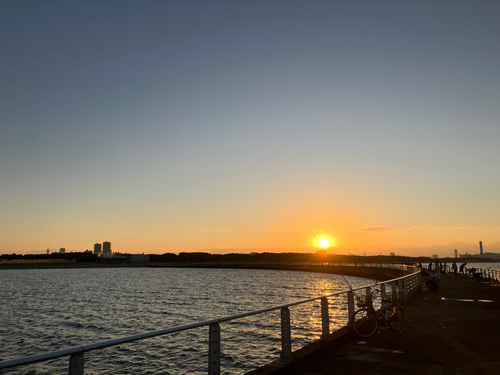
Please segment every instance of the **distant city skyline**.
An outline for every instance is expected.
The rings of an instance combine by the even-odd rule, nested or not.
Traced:
[[[91,249],[96,239],[113,239],[113,250],[127,253],[200,251],[215,252],[309,252],[319,248],[317,239],[329,241],[328,253],[346,254],[449,255],[474,251],[482,240],[485,252],[500,252],[500,146],[500,47],[499,3],[495,1],[344,2],[304,1],[242,2],[145,2],[112,0],[104,2],[1,2],[0,117],[0,253],[26,254],[64,247],[67,252]]]
[[[111,243],[104,241],[103,244],[99,243],[94,244],[93,251],[88,249],[77,249],[69,250],[69,252],[82,252],[87,251],[99,256],[106,254],[109,256],[112,254],[155,254],[173,253],[178,254],[184,252],[204,252],[214,254],[245,253],[254,253],[274,252],[278,253],[295,252],[304,252],[313,253],[322,250],[326,251],[327,254],[352,255],[364,256],[369,255],[404,256],[425,256],[432,257],[436,255],[443,257],[458,258],[461,256],[471,255],[486,256],[493,254],[500,255],[500,243],[487,244],[487,250],[483,251],[480,240],[478,245],[456,242],[441,246],[440,245],[429,247],[403,249],[399,249],[395,251],[385,249],[378,252],[373,251],[368,253],[364,250],[352,251],[345,250],[339,252],[337,247],[320,248],[320,247],[305,249],[284,249],[280,250],[258,249],[196,249],[189,251],[152,251],[148,250],[128,252],[130,251],[111,251]],[[45,252],[35,250],[24,253],[27,254],[42,254]],[[105,253],[101,250],[104,243],[109,244]],[[52,253],[60,253],[63,248],[59,249],[53,249]],[[47,254],[52,249],[46,249]],[[414,255],[407,255],[411,253]]]

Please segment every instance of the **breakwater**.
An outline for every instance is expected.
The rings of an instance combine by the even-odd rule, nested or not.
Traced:
[[[38,263],[35,262],[31,263],[7,263],[0,265],[0,270],[5,269],[51,269],[55,268],[60,269],[85,269],[94,268],[98,269],[109,268],[115,269],[126,268],[181,268],[234,269],[274,270],[291,271],[314,272],[362,277],[381,281],[403,276],[409,272],[413,272],[417,269],[412,266],[405,265],[385,264],[372,263],[368,264],[359,263],[353,264],[325,264],[274,262],[262,263],[237,263],[207,262],[192,263],[166,262],[124,263],[115,264],[111,263],[104,263],[100,264],[96,263],[60,262],[48,262]]]
[[[416,271],[416,268],[412,266],[398,265],[372,264],[340,264],[336,265],[326,264],[313,264],[303,263],[299,264],[289,263],[150,263],[150,267],[199,268],[248,269],[278,270],[289,271],[314,272],[353,276],[383,281],[404,276],[409,273]]]

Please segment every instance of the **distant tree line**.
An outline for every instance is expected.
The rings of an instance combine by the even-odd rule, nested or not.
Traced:
[[[72,260],[74,259],[78,262],[96,262],[99,258],[91,252],[70,252],[68,253],[62,253],[40,254],[6,254],[0,255],[0,259],[24,259],[28,260],[43,259],[57,259]]]
[[[172,253],[166,253],[161,255],[150,254],[150,262],[177,263],[204,263],[208,262],[215,263],[274,263],[278,262],[287,263],[382,263],[415,264],[422,263],[424,266],[436,260],[428,257],[388,256],[383,255],[371,256],[343,255],[327,254],[323,252],[311,253],[273,253],[269,252],[246,254],[235,253],[223,254],[212,254],[204,252],[182,252],[178,254]],[[98,257],[88,250],[87,252],[76,252],[44,254],[6,254],[0,255],[0,259],[55,259],[76,260],[76,262],[92,263],[111,262],[113,260]],[[439,262],[446,262],[451,264],[454,261],[479,261],[483,262],[489,259],[470,257],[468,258],[440,258]]]

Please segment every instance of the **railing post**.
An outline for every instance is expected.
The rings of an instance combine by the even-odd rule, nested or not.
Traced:
[[[386,299],[386,285],[384,284],[382,284],[380,285],[381,289],[381,303],[382,307],[385,307],[386,303],[384,302]]]
[[[355,311],[354,310],[354,296],[353,291],[349,291],[347,294],[348,298],[348,308],[349,320],[348,325],[351,326],[352,317],[353,317]]]
[[[408,282],[407,278],[406,278],[402,280],[403,285],[404,297],[406,299],[407,299],[409,295],[408,286]]]
[[[372,291],[370,287],[366,287],[365,292],[366,296],[369,297],[372,293]]]
[[[395,300],[396,302],[398,298],[397,291],[397,282],[395,281],[391,283],[392,294],[391,299],[394,303]]]
[[[84,373],[84,357],[83,353],[77,353],[79,354],[74,354],[70,356],[68,375],[83,375]]]
[[[330,330],[329,332],[330,327],[328,301],[326,297],[322,298],[321,299],[321,304],[322,326],[322,332],[321,339],[326,340],[330,339]]]
[[[280,359],[284,361],[288,361],[292,359],[291,340],[291,331],[290,316],[290,312],[288,307],[281,308],[281,320],[282,342],[282,351],[280,357]]]
[[[209,359],[208,374],[211,375],[220,375],[220,327],[219,323],[213,323],[209,325],[209,352],[208,361]]]

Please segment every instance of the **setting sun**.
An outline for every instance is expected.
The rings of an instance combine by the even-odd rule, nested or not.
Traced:
[[[321,247],[325,248],[329,246],[329,241],[326,239],[321,239],[319,242],[321,246]]]

